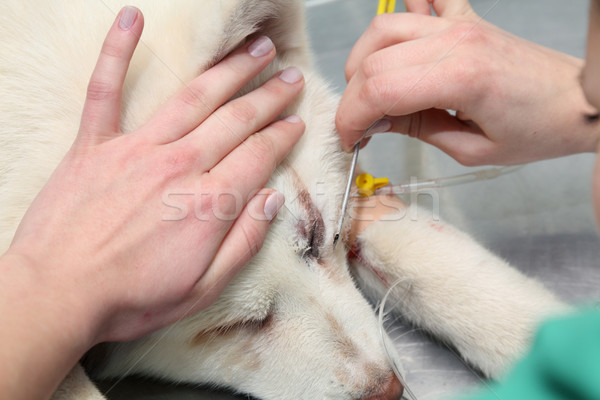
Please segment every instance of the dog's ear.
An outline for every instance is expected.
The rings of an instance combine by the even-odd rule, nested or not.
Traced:
[[[247,3],[252,7],[256,7],[259,3],[264,11],[269,10],[270,14],[257,23],[258,33],[269,36],[274,42],[277,48],[280,53],[287,52],[297,49],[303,49],[307,47],[307,41],[305,25],[304,6],[304,0],[273,0],[269,1],[259,0],[254,0]],[[268,3],[272,4],[269,7]]]
[[[304,0],[246,0],[244,1],[234,1],[230,11],[223,26],[224,29],[221,42],[214,61],[217,62],[227,54],[250,38],[262,35],[268,36],[274,43],[280,57],[294,57],[294,53],[302,53],[297,55],[305,58],[309,55],[305,53],[309,45],[305,31]]]

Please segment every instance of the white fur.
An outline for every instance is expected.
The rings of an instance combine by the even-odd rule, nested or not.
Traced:
[[[359,399],[375,395],[390,382],[392,374],[380,343],[376,321],[370,306],[356,286],[347,266],[345,246],[331,247],[349,157],[340,150],[333,122],[337,99],[312,68],[304,28],[301,0],[182,0],[172,1],[141,0],[127,2],[138,6],[145,14],[146,28],[128,74],[124,94],[122,130],[129,132],[142,124],[175,91],[252,34],[268,34],[278,46],[277,60],[242,91],[251,90],[277,71],[294,64],[304,70],[307,85],[302,98],[285,112],[299,114],[307,124],[305,135],[289,157],[275,172],[269,185],[284,193],[287,200],[262,249],[210,309],[132,343],[103,345],[88,357],[90,368],[102,377],[141,373],[175,380],[221,385],[265,399]],[[87,83],[107,29],[122,1],[2,0],[0,7],[3,22],[0,26],[0,210],[0,252],[6,249],[23,213],[72,142],[77,129]],[[498,375],[526,347],[534,325],[544,314],[562,307],[544,288],[521,275],[467,238],[446,225],[439,233],[425,218],[415,222],[405,220],[375,223],[359,237],[362,259],[355,264],[358,284],[378,293],[384,288],[372,278],[373,269],[390,282],[401,276],[411,285],[403,311],[411,320],[456,346],[466,359],[490,375]],[[304,189],[324,222],[324,243],[318,257],[311,257],[307,239],[298,225],[310,222],[306,201],[299,195]],[[83,396],[81,391],[95,391],[77,367],[55,395],[55,399],[102,398],[99,393]]]
[[[539,283],[527,277],[474,242],[470,237],[448,225],[433,219],[430,212],[413,206],[407,211],[388,216],[384,220],[373,223],[359,235],[357,240],[361,253],[355,262],[361,266],[355,269],[367,292],[372,291],[380,298],[387,288],[399,280],[389,304],[398,304],[398,311],[410,321],[453,345],[467,361],[476,366],[488,376],[499,377],[526,348],[535,329],[542,318],[567,308]]]
[[[105,399],[98,392],[94,385],[89,380],[82,367],[78,363],[63,381],[59,388],[52,396],[51,400],[64,400],[68,399],[79,400],[92,400]]]

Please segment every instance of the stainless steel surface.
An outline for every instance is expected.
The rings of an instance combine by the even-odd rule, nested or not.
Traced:
[[[536,163],[497,179],[415,195],[411,200],[435,207],[443,218],[475,236],[484,244],[530,276],[538,278],[565,300],[578,304],[594,302],[600,299],[600,251],[591,204],[590,182],[594,159],[593,155],[580,155]],[[476,0],[472,2],[477,12],[488,20],[511,32],[544,45],[581,57],[584,53],[588,0]],[[307,0],[309,28],[316,56],[317,66],[340,92],[344,87],[344,64],[353,44],[368,25],[376,10],[377,0]],[[402,356],[407,379],[419,399],[435,399],[466,391],[479,383],[479,378],[467,368],[447,349],[416,330],[405,335],[397,345]],[[361,154],[359,161],[364,170],[374,175],[388,177],[394,182],[403,182],[411,177],[428,178],[458,174],[469,170],[434,148],[403,136],[390,134],[375,136]],[[117,399],[242,399],[225,392],[215,392],[187,387],[180,389],[167,385],[127,379],[114,388],[108,397]],[[402,11],[401,1],[397,6],[397,11]]]

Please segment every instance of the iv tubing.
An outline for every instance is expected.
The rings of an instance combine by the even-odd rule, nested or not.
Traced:
[[[387,357],[397,378],[398,378],[404,389],[404,392],[400,400],[417,400],[417,399],[404,378],[400,371],[396,360],[391,355],[390,349],[387,347],[393,345],[392,343],[388,343],[388,337],[384,325],[384,320],[386,311],[385,307],[389,296],[395,288],[397,286],[403,281],[399,279],[387,290],[379,306],[378,317],[379,328],[381,340]]]
[[[424,180],[414,180],[394,185],[388,185],[378,189],[374,193],[384,195],[389,194],[393,194],[397,195],[420,191],[422,190],[453,186],[485,180],[493,179],[520,169],[523,166],[514,166],[510,167],[494,167],[463,174],[446,177]]]

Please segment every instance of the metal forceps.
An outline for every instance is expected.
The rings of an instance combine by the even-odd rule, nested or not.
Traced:
[[[351,164],[341,209],[341,215],[336,233],[334,234],[333,247],[335,248],[341,234],[349,200],[354,172],[356,167],[361,141],[359,141],[355,146],[353,152],[353,156]],[[393,13],[395,8],[395,0],[379,0],[377,15],[387,13]]]

